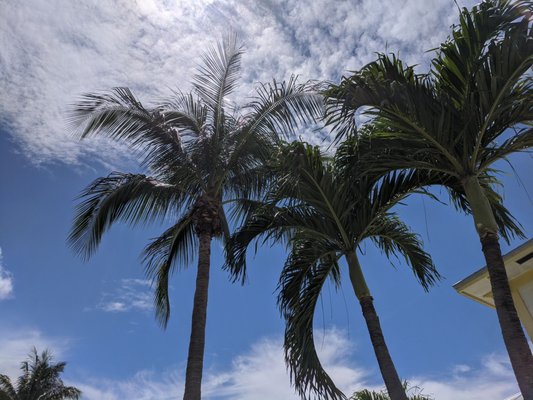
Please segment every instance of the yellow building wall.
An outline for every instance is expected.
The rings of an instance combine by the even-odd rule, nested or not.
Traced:
[[[519,317],[531,340],[533,341],[533,269],[515,279],[510,281],[510,285],[513,298]]]

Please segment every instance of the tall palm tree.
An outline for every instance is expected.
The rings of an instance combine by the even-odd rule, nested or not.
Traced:
[[[313,340],[313,320],[317,301],[326,280],[330,277],[336,285],[340,285],[341,269],[338,263],[341,258],[345,258],[351,283],[362,310],[374,350],[387,390],[393,400],[408,400],[387,347],[376,310],[357,255],[357,249],[364,240],[370,239],[388,256],[399,254],[410,264],[415,276],[426,290],[439,276],[430,258],[423,250],[419,239],[391,210],[409,191],[412,186],[410,174],[400,174],[377,181],[368,176],[360,179],[346,180],[336,169],[331,160],[325,160],[318,149],[299,142],[284,147],[272,165],[274,180],[263,203],[249,204],[250,212],[243,225],[233,236],[227,247],[227,266],[236,278],[244,277],[246,269],[246,250],[252,241],[262,236],[267,240],[286,240],[290,252],[281,273],[278,301],[286,322],[284,347],[287,363],[297,390],[306,399],[314,395],[318,398],[336,399],[345,398],[321,366]]]
[[[533,357],[522,328],[513,302],[499,244],[499,233],[507,239],[520,231],[493,188],[498,182],[493,164],[516,152],[527,151],[533,146],[533,78],[531,74],[533,55],[532,3],[528,1],[486,0],[471,10],[463,9],[452,35],[438,50],[428,74],[415,74],[413,67],[406,66],[396,57],[383,55],[328,91],[331,106],[329,122],[335,125],[341,137],[352,130],[357,113],[366,112],[372,134],[350,140],[367,159],[366,167],[372,171],[415,170],[429,178],[429,182],[447,187],[456,205],[472,214],[487,265],[496,309],[505,344],[520,388],[525,398],[533,400]],[[365,157],[358,155],[358,163]],[[344,162],[350,164],[349,156]]]
[[[81,137],[103,135],[126,143],[142,156],[142,163],[150,175],[114,172],[108,176],[95,180],[81,195],[69,240],[73,248],[85,257],[91,256],[99,244],[103,233],[115,222],[121,220],[132,224],[171,219],[174,224],[145,248],[144,259],[148,276],[152,278],[155,286],[155,312],[164,328],[167,324],[170,313],[168,289],[169,277],[178,265],[187,265],[197,250],[198,265],[186,375],[184,400],[200,400],[204,349],[211,245],[212,238],[229,238],[229,227],[226,207],[232,205],[232,198],[251,198],[261,191],[268,176],[262,173],[262,165],[281,135],[288,134],[302,121],[311,120],[322,112],[322,99],[310,84],[299,85],[294,78],[287,82],[259,86],[254,98],[240,110],[228,101],[238,82],[242,49],[232,35],[204,55],[203,62],[194,79],[194,91],[189,94],[176,93],[167,101],[153,108],[145,108],[128,88],[117,88],[108,93],[86,94],[73,110],[72,119]]]
[[[34,348],[28,357],[28,360],[21,363],[22,375],[18,378],[16,386],[12,384],[8,376],[0,374],[0,400],[60,400],[67,399],[76,400],[80,398],[81,391],[74,387],[65,386],[60,376],[66,366],[66,362],[52,363],[53,358],[49,351],[43,351],[40,356]]]

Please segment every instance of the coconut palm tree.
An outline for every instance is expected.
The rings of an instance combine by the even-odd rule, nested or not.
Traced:
[[[298,84],[294,78],[287,82],[260,85],[254,98],[240,110],[229,100],[238,82],[242,49],[233,35],[204,55],[203,63],[194,78],[194,92],[187,94],[177,92],[168,100],[153,108],[145,108],[128,88],[116,88],[109,93],[86,94],[71,112],[72,120],[81,138],[102,135],[126,143],[140,155],[149,175],[116,172],[96,180],[82,192],[69,239],[71,245],[81,255],[88,257],[94,253],[104,233],[114,222],[121,220],[134,224],[172,219],[174,224],[144,248],[144,260],[148,276],[153,279],[155,290],[155,313],[164,328],[170,315],[168,284],[170,276],[178,266],[186,266],[197,251],[198,265],[186,375],[184,400],[200,400],[205,335],[211,244],[213,238],[229,238],[229,226],[226,207],[232,206],[232,198],[251,198],[261,191],[268,177],[261,170],[279,136],[288,134],[301,122],[321,114],[323,101],[310,84]]]
[[[340,84],[332,86],[328,92],[330,100],[329,123],[333,124],[341,137],[353,131],[358,113],[367,113],[372,135],[364,135],[361,142],[356,138],[351,139],[358,152],[366,154],[366,168],[373,171],[416,170],[428,177],[430,182],[447,187],[455,204],[472,215],[480,239],[490,278],[495,305],[505,344],[520,388],[525,398],[533,400],[533,357],[522,328],[513,302],[499,244],[499,234],[506,238],[521,232],[506,210],[494,189],[498,182],[493,165],[514,153],[529,150],[533,145],[533,79],[531,73],[533,62],[533,33],[531,19],[533,9],[529,1],[486,0],[471,10],[462,9],[459,24],[453,28],[453,35],[438,49],[429,74],[418,74],[395,57],[383,55],[351,76],[343,78]],[[358,163],[364,157],[357,155]],[[343,163],[349,164],[349,156]]]
[[[9,377],[5,375],[0,375],[0,400],[57,400],[70,399],[75,400],[80,399],[81,391],[74,387],[65,386],[60,376],[66,366],[66,362],[52,363],[53,358],[49,351],[43,351],[40,356],[34,348],[28,357],[28,360],[21,363],[22,374],[18,379],[16,385],[13,385]]]
[[[251,242],[262,236],[266,240],[287,241],[289,254],[280,276],[278,303],[286,321],[284,348],[292,379],[301,396],[307,399],[314,395],[318,398],[336,399],[345,398],[321,366],[314,344],[313,321],[316,304],[326,280],[330,277],[336,285],[340,285],[341,269],[338,262],[342,258],[346,259],[351,284],[361,307],[382,376],[392,400],[408,400],[386,344],[370,290],[366,282],[357,254],[357,249],[364,240],[370,239],[388,256],[399,254],[410,264],[415,276],[426,290],[439,276],[430,258],[423,250],[419,239],[391,210],[409,191],[412,185],[410,174],[398,174],[379,181],[367,176],[360,179],[347,180],[336,171],[333,161],[324,159],[318,149],[297,141],[281,149],[276,162],[271,163],[274,179],[264,202],[248,203],[250,213],[241,227],[233,236],[227,246],[227,268],[238,278],[244,278],[246,269],[246,250]]]

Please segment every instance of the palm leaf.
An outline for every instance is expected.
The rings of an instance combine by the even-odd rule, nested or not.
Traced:
[[[285,348],[285,358],[291,374],[291,379],[302,399],[345,399],[344,395],[335,385],[320,363],[314,342],[313,322],[316,305],[322,288],[328,277],[339,277],[336,251],[325,241],[296,240],[293,245],[280,277],[278,302],[286,321],[284,348]]]
[[[259,85],[255,97],[246,107],[247,130],[251,132],[258,132],[264,135],[271,135],[274,131],[280,136],[287,138],[294,134],[296,128],[303,124],[316,122],[323,116],[324,108],[324,99],[320,92],[320,85],[311,81],[299,84],[296,76],[291,76],[288,82],[277,82],[275,79],[272,83]]]
[[[106,177],[97,179],[82,192],[79,198],[84,200],[77,207],[73,227],[67,240],[74,250],[87,258],[91,256],[98,246],[105,231],[117,220],[122,220],[134,224],[146,222],[159,218],[163,218],[183,195],[171,185],[160,182],[144,175],[119,173],[115,172]]]
[[[397,255],[401,255],[410,266],[415,276],[426,291],[440,279],[440,275],[436,269],[429,254],[424,251],[420,237],[409,230],[408,226],[404,223],[394,214],[390,214],[385,217],[380,218],[374,222],[372,227],[367,230],[367,234],[385,254],[389,259]]]
[[[491,0],[485,1],[469,10],[462,8],[459,18],[459,23],[454,27],[452,35],[447,41],[440,46],[437,57],[433,60],[433,69],[439,89],[447,93],[454,102],[457,108],[461,108],[461,105],[468,101],[469,94],[474,84],[472,80],[484,57],[487,43],[497,39],[503,32],[511,30],[522,22],[524,17],[530,11],[531,3],[527,1]]]
[[[193,83],[196,91],[209,109],[213,115],[212,125],[217,136],[221,135],[223,131],[224,117],[224,105],[225,97],[231,94],[237,84],[240,72],[240,62],[243,51],[241,46],[238,44],[236,35],[229,34],[217,46],[208,50],[203,57],[203,65],[199,67],[198,71],[194,78]]]
[[[147,157],[146,163],[150,164],[150,156],[156,154],[183,153],[182,144],[178,133],[166,119],[165,115],[158,109],[149,110],[144,107],[128,88],[118,87],[108,92],[92,93],[85,94],[70,110],[68,118],[70,124],[80,138],[103,135],[112,139],[125,141],[129,146]]]
[[[163,327],[166,327],[170,316],[169,287],[169,279],[176,265],[183,266],[188,266],[194,256],[194,251],[197,245],[197,238],[194,229],[193,216],[189,213],[184,216],[173,226],[167,230],[160,236],[152,241],[144,250],[143,257],[146,273],[155,285],[154,298],[154,302],[156,317]]]
[[[11,382],[10,378],[6,375],[4,375],[0,374],[0,400],[17,400],[18,398],[15,388]]]

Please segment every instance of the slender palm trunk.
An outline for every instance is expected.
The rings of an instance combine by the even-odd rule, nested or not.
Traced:
[[[473,179],[466,181],[464,185],[466,194],[472,209],[475,223],[477,228],[486,262],[495,306],[504,341],[518,385],[525,400],[533,400],[533,356],[529,347],[514,304],[498,239],[498,231],[490,205],[478,181]]]
[[[192,324],[187,363],[185,385],[184,400],[201,400],[201,387],[205,341],[206,315],[207,309],[210,261],[211,242],[212,234],[209,232],[203,232],[199,234],[199,250],[198,267],[192,317]]]
[[[355,252],[350,252],[346,256],[348,262],[350,277],[354,291],[360,303],[373,347],[384,382],[388,393],[391,400],[408,400],[405,390],[397,372],[385,341],[377,313],[373,304],[373,300],[365,280]]]
[[[481,238],[482,247],[489,275],[495,305],[505,345],[510,358],[512,367],[514,372],[520,389],[525,400],[533,400],[533,356],[529,347],[514,304],[503,260],[497,235],[492,234],[488,234]]]

